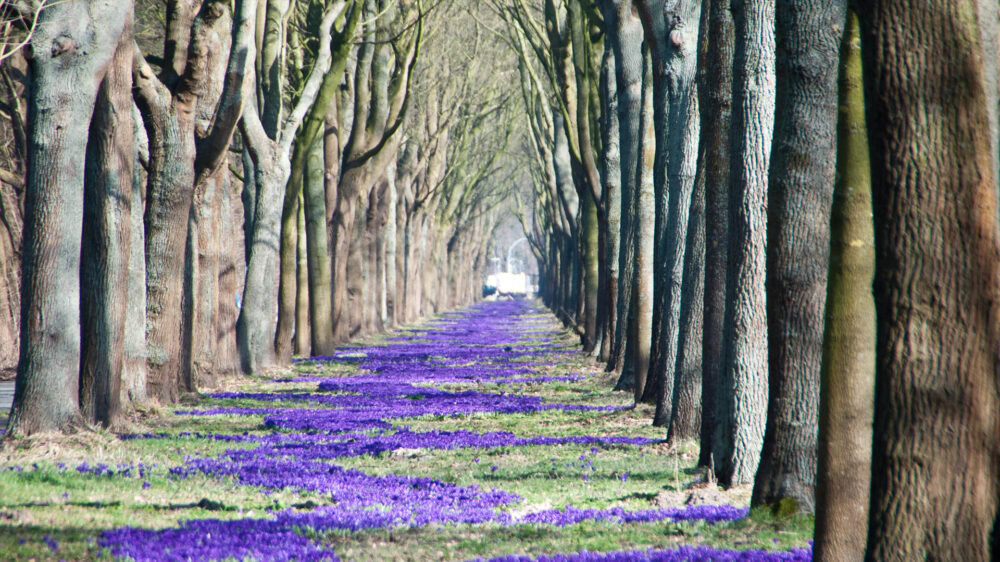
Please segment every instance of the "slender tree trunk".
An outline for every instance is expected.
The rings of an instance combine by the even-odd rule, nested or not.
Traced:
[[[81,287],[81,320],[80,407],[85,420],[108,427],[117,422],[121,412],[121,391],[122,371],[125,354],[125,336],[128,295],[131,237],[131,198],[133,189],[134,131],[132,120],[132,13],[127,16],[116,50],[99,89],[88,136],[85,171],[80,281]]]
[[[875,2],[861,7],[860,23],[870,145],[876,261],[874,290],[877,319],[875,417],[867,559],[988,560],[998,514],[1000,441],[1000,380],[997,375],[1000,334],[1000,251],[994,153],[991,140],[987,78],[975,1],[953,2]]]
[[[596,201],[591,193],[585,191],[582,195],[581,222],[582,249],[583,297],[584,310],[583,325],[584,341],[583,352],[588,353],[594,352],[597,335],[597,313],[599,294],[598,290],[599,280],[598,246],[599,232],[599,215]]]
[[[838,143],[836,183],[831,214],[831,247],[821,379],[814,554],[817,561],[862,560],[866,544],[871,468],[875,365],[875,307],[871,289],[874,272],[874,241],[871,200],[871,181],[863,97],[860,43],[857,18],[852,11],[848,16],[840,56]]]
[[[397,307],[398,303],[397,292],[397,267],[398,257],[397,253],[398,223],[398,218],[397,214],[399,205],[396,181],[396,164],[393,160],[386,172],[387,177],[386,206],[386,221],[384,234],[385,242],[385,276],[386,296],[384,316],[382,320],[384,327],[394,327],[397,323]]]
[[[643,137],[640,150],[638,191],[636,195],[635,234],[635,268],[632,280],[632,294],[634,315],[630,320],[633,324],[634,339],[630,341],[634,368],[634,397],[636,404],[641,401],[647,383],[652,337],[654,279],[655,209],[655,191],[653,177],[653,166],[656,147],[653,108],[651,60],[644,56],[646,69],[644,78],[642,120]]]
[[[617,320],[612,349],[607,369],[624,374],[625,349],[630,318],[634,254],[632,247],[634,239],[635,196],[639,174],[639,155],[643,81],[642,34],[641,22],[631,6],[631,0],[625,0],[617,4],[615,51],[617,89],[619,98],[618,113],[620,140],[621,170],[621,221],[619,253],[619,291],[617,297]],[[626,382],[620,378],[616,388],[627,386]]]
[[[602,10],[608,31],[605,40],[605,52],[602,65],[602,107],[603,187],[602,201],[605,207],[603,272],[606,280],[604,284],[605,293],[602,297],[605,303],[606,315],[598,360],[606,363],[610,357],[618,316],[617,305],[619,274],[619,260],[621,229],[622,188],[619,121],[618,116],[618,96],[615,59],[613,42],[617,41],[614,5],[609,2],[601,2]]]
[[[733,97],[734,107],[731,135],[731,159],[730,250],[727,283],[728,298],[725,325],[726,359],[719,388],[723,399],[720,405],[714,457],[720,482],[727,486],[752,482],[758,466],[765,427],[767,396],[767,327],[765,293],[765,238],[767,198],[767,178],[774,110],[774,0],[745,0],[733,3],[736,44],[734,55]]]
[[[20,316],[20,297],[21,283],[20,278],[22,250],[22,210],[19,202],[18,189],[6,180],[0,180],[0,371],[16,371],[18,360]],[[23,183],[18,184],[23,189]]]
[[[734,32],[730,2],[726,0],[709,0],[706,4],[707,31],[702,34],[703,62],[699,67],[698,88],[702,122],[700,138],[704,147],[704,157],[699,160],[705,176],[705,220],[706,224],[704,310],[702,345],[702,415],[698,466],[713,467],[713,452],[719,417],[717,413],[720,397],[719,389],[725,357],[724,318],[727,299],[726,286],[729,240],[729,154],[730,120],[732,101],[732,64],[734,44]]]
[[[13,407],[7,425],[7,435],[21,435],[69,429],[83,421],[79,407],[80,331],[80,259],[84,200],[86,141],[99,87],[117,49],[131,7],[128,2],[67,2],[52,5],[38,15],[39,24],[32,39],[32,82],[29,96],[30,118],[26,190],[20,352]]]

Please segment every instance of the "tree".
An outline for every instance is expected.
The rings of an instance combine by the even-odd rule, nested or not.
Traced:
[[[871,466],[875,363],[875,306],[871,290],[874,271],[874,246],[871,201],[871,182],[861,76],[861,48],[856,14],[849,12],[841,49],[840,61],[837,174],[831,217],[831,252],[827,294],[820,399],[814,555],[817,560],[861,560],[866,544]]]
[[[619,142],[621,169],[621,220],[619,260],[619,287],[613,345],[608,362],[608,369],[624,374],[627,333],[631,315],[630,306],[632,291],[632,279],[634,267],[633,236],[634,209],[631,207],[639,176],[639,157],[643,80],[642,38],[643,31],[640,20],[632,5],[631,0],[616,2],[614,51],[618,97]],[[615,388],[624,387],[623,376]]]
[[[866,560],[911,559],[988,560],[997,519],[1000,418],[1000,381],[997,377],[1000,331],[1000,249],[995,168],[997,154],[992,145],[986,64],[997,47],[983,40],[975,1],[953,2],[875,2],[861,6],[859,12],[870,146],[875,241],[876,383],[870,514]]]
[[[215,179],[227,157],[229,145],[244,103],[243,79],[252,66],[248,55],[253,33],[252,25],[256,12],[256,0],[237,2],[231,19],[227,2],[209,1],[199,7],[187,2],[171,2],[167,16],[163,69],[158,77],[142,54],[136,53],[133,69],[134,95],[149,141],[149,159],[145,206],[146,327],[150,393],[163,402],[174,402],[182,391],[194,391],[196,384],[191,371],[191,343],[193,339],[194,303],[183,298],[193,291],[194,279],[185,273],[190,271],[189,228],[193,200]],[[228,61],[214,55],[227,50],[219,43],[223,37],[232,37]],[[203,110],[214,116],[207,124],[199,121]]]
[[[277,281],[272,274],[279,268],[282,245],[282,217],[287,212],[286,187],[291,171],[290,155],[297,131],[308,110],[313,104],[332,65],[331,36],[333,26],[348,7],[343,0],[328,5],[324,10],[318,30],[319,48],[293,109],[278,121],[271,121],[271,115],[283,115],[274,105],[281,106],[280,88],[273,88],[271,97],[261,100],[263,111],[254,103],[244,103],[240,127],[253,167],[253,204],[246,212],[253,215],[252,227],[247,237],[248,255],[243,305],[237,322],[237,331],[242,369],[248,374],[277,364],[276,343],[280,341],[287,344],[290,357],[290,331],[287,339],[276,328]],[[294,298],[288,311],[294,313]],[[294,288],[294,263],[291,269]],[[293,256],[296,249],[293,243],[291,248]],[[248,58],[253,63],[254,53]]]
[[[701,141],[704,146],[703,156],[699,158],[699,166],[703,168],[705,179],[705,223],[712,226],[706,229],[704,307],[702,344],[702,415],[700,437],[699,465],[711,467],[719,414],[716,409],[722,397],[720,386],[725,357],[724,320],[727,297],[726,275],[729,251],[729,146],[732,99],[732,66],[734,43],[734,31],[730,3],[725,0],[712,0],[704,6],[708,13],[704,17],[707,22],[706,55],[700,62],[698,90],[701,113]]]
[[[658,404],[653,423],[664,427],[669,422],[674,383],[680,320],[682,278],[688,219],[697,158],[698,136],[697,110],[690,109],[696,95],[694,82],[697,58],[698,26],[701,2],[693,1],[670,3],[646,0],[637,2],[653,64],[654,125],[656,133],[656,154],[653,166],[656,203],[655,236],[654,305],[651,351],[651,381],[644,390],[644,398]]]
[[[733,119],[731,131],[731,153],[729,223],[730,235],[725,332],[724,336],[725,356],[719,388],[721,392],[715,437],[713,441],[715,469],[721,483],[727,486],[750,482],[756,472],[763,438],[767,397],[767,326],[764,279],[765,271],[765,237],[767,198],[767,178],[774,110],[774,0],[745,0],[733,3],[735,43],[733,70]]]
[[[98,90],[117,49],[130,12],[129,2],[95,3],[72,1],[57,4],[42,12],[32,43],[31,69],[34,75],[28,100],[34,117],[30,121],[25,209],[25,248],[23,264],[20,354],[13,407],[6,432],[13,436],[69,429],[83,422],[79,407],[80,327],[80,265],[84,200],[86,142]]]
[[[776,106],[783,109],[776,111],[767,198],[767,271],[766,275],[769,388],[767,424],[751,504],[779,505],[783,511],[815,511],[816,436],[818,428],[819,382],[823,342],[823,320],[830,244],[829,223],[836,155],[837,73],[846,2],[778,0],[776,10]]]
[[[85,168],[80,283],[81,287],[81,361],[79,369],[79,402],[85,421],[110,426],[117,422],[122,409],[121,385],[125,358],[125,338],[131,253],[134,144],[132,85],[133,45],[132,16],[129,12],[112,59],[98,91],[88,137]]]

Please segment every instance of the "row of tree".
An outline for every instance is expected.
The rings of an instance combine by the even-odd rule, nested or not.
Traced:
[[[132,409],[177,401],[183,394],[212,385],[218,376],[288,365],[293,355],[329,355],[338,344],[477,299],[488,262],[488,242],[510,193],[500,181],[515,164],[507,149],[514,128],[512,96],[504,91],[503,57],[482,57],[484,28],[461,3],[382,0],[197,0],[88,2],[72,1],[1,4],[3,44],[25,48],[5,50],[0,68],[4,149],[0,177],[0,368],[17,368],[15,404],[6,429],[9,436],[75,428],[92,422],[112,426]]]
[[[996,530],[1000,489],[1000,308],[1000,230],[998,226],[998,10],[995,2],[870,2],[849,13],[848,1],[774,0],[554,0],[491,2],[506,25],[504,40],[518,57],[523,104],[527,115],[532,185],[519,200],[523,223],[540,266],[543,298],[609,370],[621,373],[618,387],[632,387],[636,400],[656,403],[654,423],[668,427],[668,439],[700,438],[701,460],[725,486],[753,484],[752,503],[784,512],[816,512],[818,559],[988,559],[999,555]]]

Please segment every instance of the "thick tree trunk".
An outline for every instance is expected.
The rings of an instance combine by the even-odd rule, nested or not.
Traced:
[[[820,375],[823,341],[823,322],[830,243],[829,220],[834,181],[837,106],[836,85],[840,42],[844,28],[846,2],[778,0],[776,30],[776,105],[783,109],[776,113],[772,157],[768,184],[767,297],[769,392],[767,423],[762,456],[751,501],[753,505],[767,504],[784,512],[797,511],[812,513],[815,509],[815,484]]]
[[[727,299],[726,286],[729,240],[729,184],[730,170],[729,155],[730,121],[732,102],[732,66],[734,43],[734,30],[729,0],[709,0],[705,5],[703,18],[707,18],[707,30],[702,33],[703,62],[699,66],[698,89],[702,123],[700,138],[704,148],[704,156],[699,163],[705,178],[705,216],[706,232],[705,255],[705,287],[702,346],[702,414],[698,466],[712,467],[714,443],[719,417],[717,413],[722,372],[726,351],[724,336],[724,318]]]
[[[840,54],[838,145],[836,183],[831,214],[831,252],[826,304],[825,329],[821,378],[814,556],[817,561],[862,560],[866,544],[871,468],[875,365],[875,306],[871,290],[874,271],[874,239],[871,200],[871,183],[862,81],[860,42],[856,15],[849,13]]]
[[[237,322],[237,335],[241,364],[244,373],[253,373],[276,365],[275,341],[278,287],[274,273],[279,270],[280,220],[283,187],[289,175],[287,158],[274,158],[276,150],[252,149],[254,164],[256,192],[252,236],[247,242],[250,248],[247,266],[243,302]]]
[[[40,432],[66,430],[83,421],[79,408],[80,330],[80,260],[84,198],[86,147],[90,122],[101,81],[115,53],[130,10],[129,2],[87,3],[78,1],[55,4],[42,11],[32,42],[32,83],[29,97],[30,117],[26,194],[20,348],[14,403],[7,425],[7,435],[26,435]]]
[[[997,201],[988,91],[975,1],[953,2],[876,2],[862,6],[860,21],[870,145],[876,261],[874,289],[877,318],[875,420],[867,559],[988,560],[997,519],[1000,447],[1000,380],[997,376],[1000,331],[1000,250]]]
[[[690,203],[683,276],[684,283],[681,295],[680,321],[674,386],[672,396],[661,398],[671,400],[671,415],[668,431],[668,440],[698,439],[700,431],[702,404],[702,361],[705,249],[705,176],[703,168],[695,179]],[[700,116],[697,96],[689,103],[690,120],[697,121]],[[704,148],[698,135],[699,148],[692,148],[690,152],[704,157]],[[691,158],[691,165],[696,167],[698,158]],[[689,140],[696,140],[693,135]]]
[[[696,169],[699,125],[696,112],[692,113],[689,108],[694,99],[700,1],[688,0],[667,5],[661,0],[644,0],[639,4],[653,62],[654,100],[656,139],[655,187],[656,191],[656,265],[654,275],[654,312],[652,333],[650,382],[645,389],[644,400],[656,402],[653,424],[664,427],[669,424],[676,376],[675,370],[680,326],[681,298],[689,210]]]
[[[125,336],[128,295],[131,240],[131,211],[133,186],[134,134],[132,119],[132,63],[133,51],[131,12],[127,17],[116,51],[98,92],[95,109],[91,121],[86,153],[80,281],[81,351],[79,401],[84,420],[108,427],[117,422],[121,412],[121,387],[123,363],[125,356]]]
[[[730,251],[727,284],[728,299],[725,325],[726,359],[719,388],[722,396],[714,458],[720,482],[726,486],[752,482],[758,466],[765,427],[767,396],[767,326],[765,292],[765,238],[767,198],[767,178],[774,110],[774,0],[745,0],[733,3],[736,44],[734,55],[733,97],[734,107],[731,137],[731,160]]]

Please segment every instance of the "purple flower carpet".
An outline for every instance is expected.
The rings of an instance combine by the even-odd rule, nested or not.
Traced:
[[[604,448],[646,446],[655,440],[639,437],[588,435],[523,437],[507,431],[417,430],[407,426],[408,420],[449,419],[478,414],[533,414],[555,410],[567,412],[612,412],[622,407],[551,403],[537,396],[518,392],[518,385],[570,384],[585,377],[581,374],[548,375],[542,368],[556,366],[566,354],[578,353],[559,344],[555,333],[526,301],[489,302],[444,317],[422,330],[391,338],[386,345],[343,348],[333,355],[298,361],[297,376],[280,381],[298,390],[210,395],[218,405],[177,411],[188,416],[263,416],[262,431],[242,434],[205,433],[127,435],[123,439],[202,439],[234,445],[218,456],[189,456],[183,465],[171,467],[80,465],[75,470],[97,476],[143,479],[150,470],[168,470],[170,478],[179,481],[195,476],[221,479],[268,493],[285,491],[323,497],[325,505],[269,511],[265,516],[231,520],[213,519],[186,520],[169,529],[119,528],[102,533],[97,542],[115,557],[137,560],[251,559],[262,560],[337,560],[335,538],[349,532],[442,525],[565,526],[601,521],[621,525],[640,522],[697,521],[713,524],[743,519],[748,510],[726,504],[631,510],[618,507],[591,509],[574,507],[522,510],[523,497],[501,489],[402,474],[371,474],[335,463],[352,458],[388,456],[399,452],[468,449],[485,453],[505,447],[586,446],[595,454]],[[714,549],[705,545],[676,549],[562,554],[537,560],[809,560],[810,549],[783,551]],[[319,367],[332,364],[353,365],[355,374],[324,375]],[[582,470],[593,470],[585,453],[580,458]],[[510,556],[493,560],[532,560],[528,557]],[[488,383],[469,391],[470,383]]]

